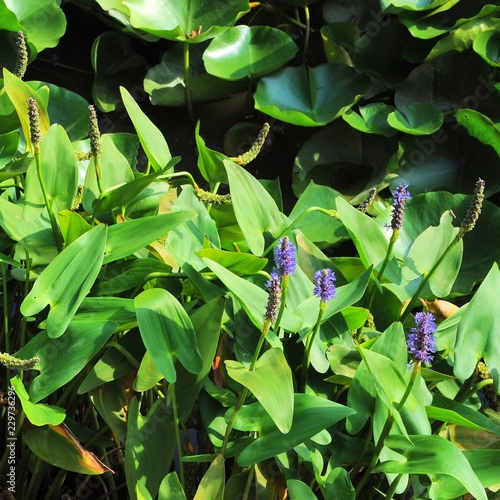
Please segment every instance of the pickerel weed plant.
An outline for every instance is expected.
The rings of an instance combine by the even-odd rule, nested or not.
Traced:
[[[98,5],[146,46],[162,46],[161,64],[149,70],[143,85],[155,103],[187,105],[186,120],[197,112],[204,86],[224,97],[239,91],[256,118],[248,151],[214,151],[207,146],[196,124],[197,168],[180,168],[163,134],[125,87],[107,90],[116,73],[104,74],[103,61],[115,60],[117,72],[127,63],[131,78],[140,61],[119,30],[101,34],[92,49],[95,81],[93,106],[77,94],[50,83],[24,80],[39,52],[56,45],[65,28],[60,3],[20,1],[2,6],[0,42],[18,53],[4,62],[0,94],[0,267],[2,318],[0,347],[2,435],[0,487],[14,498],[249,499],[428,499],[495,498],[500,488],[499,347],[499,209],[493,198],[500,188],[492,158],[499,153],[498,123],[484,114],[483,91],[476,91],[477,109],[464,108],[464,100],[452,111],[442,93],[444,69],[454,75],[461,62],[470,60],[496,101],[497,6],[449,2],[387,1],[373,13],[361,6],[355,20],[342,19],[334,2],[265,2],[188,0],[182,9],[174,2],[77,2],[91,16]],[[285,210],[280,183],[252,175],[278,125],[275,120],[319,130],[300,137],[292,184],[297,198]],[[135,133],[110,132],[97,119],[120,103]],[[254,24],[263,15],[299,38],[302,51],[284,30]],[[324,44],[325,63],[313,65],[314,39]],[[184,81],[180,92],[162,73],[168,67],[170,77]],[[319,27],[320,4],[332,19]],[[434,102],[420,101],[433,88]],[[375,48],[385,51],[388,68]],[[342,176],[353,167],[349,183]],[[103,57],[120,49],[120,57]]]

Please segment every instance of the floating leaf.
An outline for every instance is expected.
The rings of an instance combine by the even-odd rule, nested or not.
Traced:
[[[406,106],[402,111],[396,110],[388,114],[387,119],[388,124],[395,129],[413,135],[429,135],[437,131],[442,125],[444,118],[442,113],[437,107],[430,103],[421,102]]]
[[[283,68],[260,80],[254,97],[256,109],[279,120],[301,126],[318,126],[325,125],[340,116],[356,103],[368,90],[371,84],[367,76],[356,72],[353,68],[344,65],[324,64],[309,69],[304,66]]]
[[[491,146],[500,157],[500,130],[489,117],[486,116],[473,109],[460,109],[455,114],[458,123],[464,127],[471,136],[476,138],[484,144]]]
[[[298,51],[297,46],[287,34],[280,30],[267,26],[251,26],[241,25],[232,28],[218,35],[210,44],[203,54],[203,59],[208,73],[223,79],[234,80],[245,78],[257,78],[276,70],[292,59]]]

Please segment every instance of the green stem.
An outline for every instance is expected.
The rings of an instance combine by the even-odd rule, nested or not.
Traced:
[[[368,480],[373,469],[377,463],[381,452],[384,446],[384,442],[392,427],[394,420],[392,413],[389,413],[376,445],[374,453],[370,462],[358,484],[356,487],[356,498],[361,498],[359,495]],[[400,412],[412,390],[421,367],[420,363],[415,363],[413,369],[410,379],[403,396],[396,407],[395,411]],[[363,358],[362,348],[358,345],[358,350]]]
[[[0,266],[2,278],[3,307],[3,316],[4,338],[4,344],[6,353],[10,354],[10,344],[9,325],[8,310],[9,312],[8,301],[7,276],[5,266],[3,262],[0,262]],[[6,380],[9,380],[10,376],[11,375],[7,374]]]
[[[169,384],[170,391],[169,391],[172,402],[174,422],[175,436],[179,462],[180,482],[182,486],[183,490],[185,489],[184,465],[182,459],[183,453],[180,435],[180,426],[179,417],[176,399],[175,388],[174,382]],[[188,437],[186,433],[185,437],[185,441],[187,441]]]
[[[184,63],[184,72],[185,94],[186,102],[189,114],[191,120],[194,120],[193,104],[192,100],[192,96],[190,82],[190,53],[189,55],[190,47],[190,43],[183,43]]]
[[[281,9],[275,5],[271,4],[261,3],[260,8],[278,13],[283,17],[289,22],[294,25],[302,29],[306,29],[308,27],[302,23],[289,15]]]
[[[274,332],[278,333],[279,328],[286,305],[286,301],[288,292],[289,279],[289,275],[285,275],[282,280],[282,293],[280,307],[276,321],[274,327]]]
[[[303,360],[301,372],[301,392],[305,391],[305,387],[307,382],[307,374],[310,362],[310,355],[315,336],[319,330],[321,324],[321,320],[324,313],[326,309],[326,302],[322,301],[320,303],[320,307],[316,323],[312,331],[307,340]]]
[[[101,156],[97,155],[93,157],[94,161],[94,165],[96,176],[97,183],[99,192],[102,193],[104,192],[104,187],[102,181],[102,167],[100,157]]]
[[[392,234],[391,237],[385,258],[381,267],[377,275],[377,279],[380,281],[383,276],[385,270],[390,259],[393,255],[393,251],[395,243],[397,240],[399,236],[400,231],[399,229],[395,229]]]
[[[46,188],[42,173],[42,165],[40,151],[40,145],[37,143],[33,144],[34,148],[34,154],[37,174],[45,205],[47,209],[48,214],[51,225],[53,235],[56,245],[59,254],[62,250],[63,246],[63,242],[61,233],[55,217],[52,204],[52,200],[48,194]]]
[[[402,313],[400,317],[400,322],[403,323],[415,306],[416,303],[419,298],[422,291],[424,289],[430,278],[453,248],[461,239],[463,235],[459,233],[450,244],[432,268],[427,274],[424,274],[421,282],[417,290],[406,307]]]
[[[304,12],[306,23],[305,21],[306,30],[305,28],[304,43],[303,60],[303,64],[305,64],[307,59],[307,55],[309,43],[310,33],[310,14],[307,4],[304,8]]]
[[[220,453],[224,455],[226,451],[229,440],[230,435],[237,415],[243,404],[249,391],[247,387],[243,387],[243,389],[240,394],[237,404],[231,416],[226,429],[223,442]],[[254,352],[253,358],[248,371],[253,371],[260,353],[261,348],[268,333],[271,325],[270,321],[266,320],[263,325],[263,329],[256,348]]]
[[[30,288],[30,280],[29,282],[31,267],[31,262],[28,249],[24,246],[25,255],[26,277],[24,287],[24,298],[29,294]],[[21,320],[21,325],[20,344],[19,349],[23,348],[26,342],[27,326],[27,319],[23,314]]]
[[[249,470],[247,479],[243,493],[242,500],[248,500],[250,493],[251,487],[255,473],[255,465],[252,465]]]

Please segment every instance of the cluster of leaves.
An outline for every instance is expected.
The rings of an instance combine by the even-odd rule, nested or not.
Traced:
[[[251,9],[247,1],[101,1],[97,3],[126,29],[100,35],[93,47],[94,101],[105,112],[122,103],[137,133],[99,133],[91,107],[89,140],[88,103],[76,94],[50,83],[23,80],[23,50],[6,50],[0,93],[0,261],[3,317],[0,362],[6,366],[5,386],[17,399],[15,486],[8,485],[19,498],[106,495],[121,499],[124,486],[131,498],[341,498],[367,498],[375,494],[454,499],[468,492],[480,499],[487,498],[486,488],[497,491],[500,468],[498,403],[500,358],[496,337],[500,319],[496,298],[500,286],[497,206],[469,195],[479,175],[486,180],[486,196],[499,192],[498,157],[500,142],[497,124],[498,7],[483,2],[399,0],[364,3],[347,21],[331,1],[322,2],[326,24],[321,30],[327,64],[285,66],[299,51],[291,37],[274,27],[234,23]],[[279,182],[260,182],[242,166],[256,156],[268,127],[248,154],[230,157],[207,147],[197,127],[198,170],[210,187],[204,192],[189,173],[178,169],[163,135],[120,82],[124,74],[144,66],[129,44],[130,33],[149,43],[162,38],[175,42],[145,77],[144,87],[155,104],[192,106],[250,88],[258,111],[302,127],[322,126],[304,145],[296,159],[294,187],[298,199],[290,213],[284,213]],[[19,30],[27,37],[29,60],[48,47],[56,45],[65,28],[63,11],[55,0],[0,2],[1,44],[13,47]],[[420,304],[437,317],[436,354],[425,365],[408,355],[407,340]],[[295,247],[296,267],[283,280],[278,317],[270,316],[266,284],[274,274],[273,250],[283,237]],[[254,5],[302,30],[306,58],[312,36],[308,0]],[[355,209],[372,185],[380,189],[408,181],[412,196],[396,224],[390,204],[378,196],[372,208]],[[339,193],[330,178],[347,169],[358,182]],[[351,241],[357,255],[329,257],[324,251],[343,241]],[[322,294],[320,279],[335,272],[337,289]],[[137,169],[139,148],[147,158],[147,170]],[[0,460],[0,471],[12,464],[8,448]],[[295,5],[305,21],[295,18],[288,5]],[[222,185],[231,196],[217,193]]]

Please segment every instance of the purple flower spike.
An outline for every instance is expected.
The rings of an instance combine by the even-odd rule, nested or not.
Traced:
[[[411,198],[410,194],[407,190],[408,186],[407,182],[398,185],[393,194],[394,198],[393,205],[391,227],[394,230],[400,230],[402,227],[404,216],[405,204],[406,200],[410,200]]]
[[[265,314],[264,313],[264,318],[272,323],[276,321],[279,310],[280,309],[282,293],[281,280],[277,270],[276,269],[271,273],[270,278],[266,284],[266,287],[269,293],[269,296]]]
[[[274,255],[275,261],[279,275],[283,277],[288,276],[294,273],[296,269],[296,265],[295,248],[293,244],[287,236],[279,239],[275,248]]]
[[[409,334],[407,343],[410,356],[412,358],[410,363],[414,363],[429,362],[433,360],[433,354],[436,350],[436,341],[434,335],[437,329],[434,315],[428,312],[422,313],[420,312],[415,314],[416,327],[411,329]]]
[[[315,274],[314,279],[315,286],[314,291],[314,295],[320,298],[325,303],[335,297],[336,293],[336,288],[334,284],[336,278],[334,273],[331,269],[327,268],[322,270],[318,270]]]

